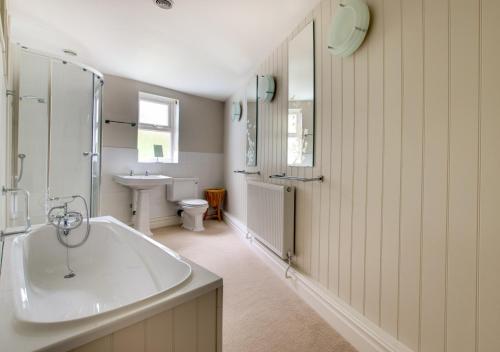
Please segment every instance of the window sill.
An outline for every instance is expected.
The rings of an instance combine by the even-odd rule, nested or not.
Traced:
[[[177,161],[138,161],[139,164],[179,164],[179,162]]]

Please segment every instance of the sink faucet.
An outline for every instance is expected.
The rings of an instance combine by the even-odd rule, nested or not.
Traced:
[[[134,176],[134,171],[131,169],[129,173],[130,176]]]
[[[145,172],[145,176],[149,176],[150,173],[147,169]]]

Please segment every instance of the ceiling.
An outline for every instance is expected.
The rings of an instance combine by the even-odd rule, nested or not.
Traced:
[[[93,67],[102,72],[129,78],[197,95],[220,100],[225,100],[245,83],[256,67],[275,47],[279,45],[320,0],[176,0],[173,10],[161,10],[150,0],[10,0],[13,41],[32,48],[62,55],[62,49],[67,48],[78,52],[77,61]]]

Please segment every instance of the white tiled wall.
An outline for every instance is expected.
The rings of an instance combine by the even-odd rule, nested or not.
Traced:
[[[130,203],[132,202],[132,193],[129,189],[114,182],[113,175],[120,174],[127,174],[132,170],[137,174],[143,174],[147,170],[151,173],[177,177],[199,177],[199,197],[201,198],[205,188],[223,186],[223,153],[217,153],[179,152],[179,164],[137,163],[137,149],[128,148],[102,147],[102,168],[100,210],[100,215],[110,215],[124,222],[129,223],[131,219]],[[151,219],[163,218],[176,215],[177,208],[176,204],[168,202],[166,198],[166,187],[159,187],[151,190]]]

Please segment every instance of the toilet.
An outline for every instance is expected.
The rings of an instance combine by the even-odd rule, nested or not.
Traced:
[[[171,183],[167,185],[167,200],[171,202],[176,202],[182,210],[182,227],[191,231],[204,231],[203,221],[203,217],[208,208],[208,202],[205,200],[196,198],[198,194],[198,178],[173,178]]]

